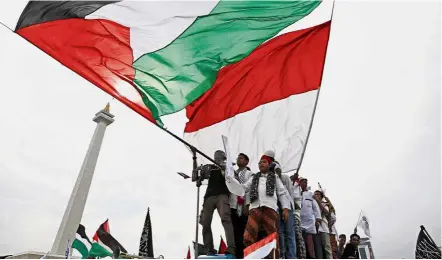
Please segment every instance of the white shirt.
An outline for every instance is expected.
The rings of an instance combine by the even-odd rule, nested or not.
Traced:
[[[274,209],[276,211],[278,211],[278,207],[277,202],[279,200],[283,209],[290,209],[290,201],[288,201],[286,195],[288,192],[278,176],[276,176],[276,185],[275,190],[273,196],[269,196],[266,194],[266,190],[267,174],[261,173],[261,177],[259,178],[258,189],[258,198],[254,202],[250,203],[250,193],[252,182],[254,177],[253,176],[243,185],[246,190],[247,194],[246,199],[246,205],[250,204],[250,209],[262,207],[266,207]]]
[[[293,211],[294,209],[295,211],[294,200],[294,188],[289,176],[285,174],[281,174],[281,180],[284,186],[287,190],[286,199],[289,201]]]
[[[315,224],[316,220],[317,219],[321,219],[321,215],[319,207],[317,203],[313,198],[313,193],[310,191],[305,191],[303,192],[302,193],[302,204],[300,213],[301,221],[301,228],[305,230],[307,233],[311,234],[315,234],[317,233]]]
[[[333,224],[332,229],[330,232],[330,234],[332,234],[337,235],[338,234],[336,228],[335,229],[335,224]],[[332,211],[331,216],[332,223],[335,223],[336,221],[336,216]]]
[[[326,217],[324,217],[326,216],[322,217],[322,221],[318,229],[319,232],[327,233],[329,234],[330,232],[328,224],[328,221]],[[325,202],[322,202],[323,207],[327,210],[328,213],[329,211],[329,209]]]
[[[302,190],[298,183],[296,182],[295,181],[293,195],[294,199],[294,203],[296,203],[301,209],[302,205]],[[300,209],[296,210],[295,209],[295,214],[298,219],[300,219]]]
[[[253,173],[245,168],[241,171],[237,170],[239,176],[240,182],[241,184],[241,180],[244,180],[244,183],[248,181],[252,175]],[[230,208],[235,209],[237,209],[237,197],[239,197],[232,193],[230,194],[229,205],[230,203]],[[244,197],[245,199],[246,197],[248,192],[247,191]]]

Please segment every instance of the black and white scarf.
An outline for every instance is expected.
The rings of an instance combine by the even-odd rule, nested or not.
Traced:
[[[245,177],[247,170],[247,168],[244,168],[241,172],[238,168],[238,170],[234,172],[234,176],[236,180],[237,179],[240,184],[242,184],[246,183],[247,179]]]
[[[261,176],[261,172],[259,172],[253,175],[253,176],[250,194],[250,202],[252,203],[258,199],[258,193],[259,179]],[[269,196],[273,196],[275,191],[276,185],[276,175],[274,172],[270,172],[267,174],[266,189],[266,195]]]

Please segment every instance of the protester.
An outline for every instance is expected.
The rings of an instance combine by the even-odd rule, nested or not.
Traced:
[[[347,244],[344,250],[342,255],[342,259],[359,259],[359,254],[358,247],[360,243],[360,239],[359,235],[355,234],[352,234],[350,237],[350,243]]]
[[[217,209],[223,225],[228,246],[225,253],[235,255],[235,244],[233,227],[231,217],[231,213],[229,205],[229,199],[230,193],[225,182],[224,171],[215,165],[208,165],[208,167],[203,167],[204,171],[210,171],[210,175],[206,192],[204,197],[202,217],[201,223],[202,225],[203,242],[208,251],[208,255],[216,254],[216,250],[214,248],[213,238],[211,226],[214,210]],[[219,165],[225,165],[226,157],[224,151],[217,150],[214,155],[215,162]]]
[[[322,258],[322,256],[317,256],[315,253],[315,247],[314,241],[316,237],[317,231],[316,226],[319,225],[322,220],[320,211],[317,203],[313,196],[312,192],[309,191],[307,187],[308,181],[306,178],[299,178],[300,186],[302,190],[302,202],[300,214],[301,222],[301,227],[304,241],[306,246],[307,256],[308,259]]]
[[[329,198],[324,194],[324,198],[329,208],[330,216],[329,222],[330,238],[330,242],[332,253],[333,259],[338,259],[337,252],[338,249],[336,237],[338,233],[335,227],[336,219],[336,214],[335,209]]]
[[[344,251],[344,249],[346,242],[346,235],[344,234],[340,234],[339,236],[339,240],[337,252],[338,252],[337,254],[337,258],[340,259],[342,258],[342,255]]]
[[[294,203],[295,207],[294,216],[294,225],[296,242],[297,250],[296,249],[297,254],[297,258],[302,259],[306,259],[307,257],[306,249],[304,240],[302,235],[300,214],[302,201],[302,190],[300,186],[298,173],[296,173],[290,177],[294,186]]]
[[[244,246],[243,239],[248,217],[248,209],[245,205],[245,198],[247,194],[243,197],[237,196],[234,194],[230,194],[230,200],[231,216],[234,230],[236,250],[236,257],[241,260],[244,256]],[[245,153],[240,153],[237,158],[237,163],[238,169],[234,172],[234,176],[237,181],[242,184],[246,183],[253,174],[247,166],[249,162],[249,158]]]
[[[279,201],[283,209],[282,216],[285,221],[288,221],[290,204],[286,197],[286,193],[288,193],[278,176],[273,172],[269,172],[270,164],[274,161],[271,157],[263,154],[259,163],[259,172],[253,175],[243,186],[247,192],[246,203],[250,208],[249,216],[244,235],[244,243],[245,247],[249,246],[257,242],[259,229],[262,227],[267,235],[277,232],[278,210],[277,202]],[[275,252],[276,258],[279,258],[278,245]]]
[[[321,216],[322,220],[319,226],[318,231],[318,235],[317,239],[319,246],[317,252],[321,250],[323,257],[319,257],[322,259],[333,259],[330,241],[330,233],[329,224],[330,214],[329,209],[326,202],[323,201],[324,197],[323,191],[319,190],[314,192],[314,197],[317,202],[321,212]]]
[[[275,168],[274,170],[278,176],[281,180],[284,186],[288,192],[286,195],[288,201],[290,201],[289,218],[286,222],[280,217],[280,221],[278,230],[279,232],[280,246],[280,258],[285,259],[296,259],[296,244],[294,226],[294,208],[295,210],[294,201],[294,188],[289,176],[285,174],[282,174],[282,170],[280,164],[275,161]],[[280,214],[282,214],[282,210],[280,208]]]

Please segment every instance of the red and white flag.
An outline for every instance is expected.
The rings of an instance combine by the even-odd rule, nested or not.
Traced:
[[[226,248],[227,250],[227,246],[224,241],[221,235],[220,246],[219,244],[218,254],[225,254]]]
[[[244,251],[244,259],[261,259],[269,255],[272,250],[272,249],[276,249],[277,245],[277,234],[276,232],[259,241],[246,248]]]

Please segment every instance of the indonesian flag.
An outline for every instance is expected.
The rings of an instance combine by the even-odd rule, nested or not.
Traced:
[[[22,37],[73,71],[152,122],[162,127],[164,117],[176,113],[173,117],[173,122],[181,122],[185,140],[206,154],[212,154],[222,146],[221,135],[227,136],[233,145],[231,153],[245,152],[249,157],[251,167],[256,168],[260,157],[266,149],[273,149],[285,171],[297,170],[302,156],[311,124],[322,77],[331,24],[332,0],[322,1],[289,0],[279,1],[200,1],[184,0],[180,1],[31,1],[21,9],[13,8],[4,3],[0,12],[8,13],[7,19],[0,16],[0,21]],[[208,163],[207,159],[199,157],[201,163]]]
[[[244,259],[262,259],[271,253],[272,249],[276,249],[277,247],[277,234],[276,232],[272,234],[252,245],[248,247],[244,250]]]

